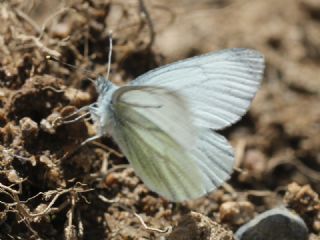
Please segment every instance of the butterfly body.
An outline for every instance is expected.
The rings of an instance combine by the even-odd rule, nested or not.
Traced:
[[[99,95],[97,102],[90,106],[90,109],[91,117],[95,123],[96,127],[97,135],[100,136],[110,135],[110,131],[113,118],[114,118],[113,114],[112,97],[114,93],[119,87],[114,84],[110,81],[104,78],[105,77],[101,77],[96,80],[96,88]]]
[[[99,96],[98,100],[90,109],[92,118],[97,128],[97,136],[103,136],[109,133],[114,139],[133,167],[136,173],[149,188],[172,201],[180,201],[200,197],[220,186],[225,180],[229,178],[233,168],[234,156],[232,148],[225,138],[213,130],[223,129],[240,119],[246,111],[260,84],[264,67],[264,60],[261,54],[253,50],[245,49],[228,49],[222,51],[211,53],[188,59],[164,66],[148,72],[142,75],[125,86],[119,87],[101,78],[97,80],[96,86]]]

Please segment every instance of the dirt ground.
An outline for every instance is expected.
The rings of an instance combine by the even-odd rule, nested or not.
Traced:
[[[305,220],[310,232],[310,240],[320,239],[320,137],[320,2],[316,0],[236,0],[166,1],[113,0],[69,1],[12,0],[0,2],[0,235],[0,239],[232,239],[231,234],[259,213],[282,204],[293,210]],[[123,84],[148,70],[169,62],[207,52],[230,47],[243,47],[257,49],[265,55],[267,65],[263,83],[249,111],[240,122],[222,132],[230,141],[235,149],[237,170],[223,187],[205,197],[181,203],[172,203],[151,192],[137,177],[113,141],[107,137],[75,151],[81,142],[94,134],[94,128],[90,119],[60,126],[56,120],[73,112],[78,108],[94,102],[97,96],[93,84],[89,79],[106,74],[109,43],[108,38],[112,29],[114,45],[112,55],[111,78],[114,83]],[[230,237],[210,238],[209,232],[216,227]],[[62,62],[75,65],[75,69],[47,59],[48,55]]]

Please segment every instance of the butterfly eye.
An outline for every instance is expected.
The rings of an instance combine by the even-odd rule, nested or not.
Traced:
[[[103,94],[105,93],[111,88],[112,84],[111,82],[104,77],[102,76],[100,76],[96,81],[96,88],[99,94]]]

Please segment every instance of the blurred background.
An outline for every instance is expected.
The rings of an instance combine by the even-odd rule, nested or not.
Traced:
[[[310,239],[315,239],[320,232],[320,208],[318,195],[320,186],[320,0],[206,0],[194,1],[140,0],[34,1],[0,1],[0,87],[1,107],[0,112],[2,157],[7,160],[1,163],[1,183],[20,191],[19,197],[25,204],[27,215],[18,209],[16,196],[11,192],[0,196],[1,201],[13,205],[9,207],[1,206],[3,213],[0,218],[0,237],[6,240],[8,236],[24,238],[40,236],[55,239],[62,237],[69,239],[159,239],[161,234],[145,230],[133,213],[111,203],[102,201],[101,195],[133,208],[135,212],[142,215],[147,224],[160,228],[175,226],[181,217],[192,210],[203,214],[234,231],[261,211],[283,204],[295,209],[306,221],[310,232]],[[263,83],[249,111],[240,122],[222,132],[231,142],[235,150],[237,170],[224,187],[204,198],[180,204],[171,203],[150,192],[139,180],[130,168],[122,169],[114,167],[127,163],[126,159],[117,153],[118,149],[111,139],[105,137],[101,142],[104,147],[93,145],[66,160],[62,157],[95,131],[91,123],[78,123],[71,126],[52,127],[53,119],[93,102],[97,96],[88,78],[106,74],[107,57],[111,30],[114,42],[111,70],[111,81],[122,84],[155,67],[181,59],[221,49],[239,47],[256,49],[266,57],[266,68]],[[46,61],[47,54],[63,62],[75,65],[77,69],[71,69],[59,63]],[[44,211],[48,206],[59,210]],[[108,159],[108,169],[113,171],[107,172],[105,159]],[[80,69],[88,69],[91,73],[85,73]],[[58,196],[51,206],[54,196]]]

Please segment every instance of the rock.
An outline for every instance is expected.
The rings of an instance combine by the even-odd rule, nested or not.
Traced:
[[[265,212],[259,215],[252,220],[246,224],[239,228],[235,235],[237,240],[307,240],[308,236],[308,229],[306,225],[302,219],[297,215],[291,212],[288,209],[280,207],[282,208],[276,208]]]

